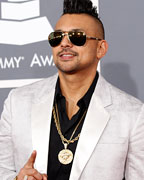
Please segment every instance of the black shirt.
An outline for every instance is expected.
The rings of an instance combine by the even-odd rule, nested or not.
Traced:
[[[90,87],[84,96],[79,100],[77,104],[79,108],[78,112],[69,120],[66,112],[66,101],[64,96],[62,95],[59,82],[59,78],[58,78],[56,86],[54,102],[56,102],[57,103],[59,116],[60,124],[62,133],[66,139],[70,139],[71,136],[76,126],[86,110],[87,110],[93,93],[98,79],[98,73],[97,71],[95,78],[92,83]],[[58,155],[61,150],[65,148],[58,133],[56,128],[53,116],[52,115],[51,125],[50,138],[49,145],[48,164],[48,180],[68,180],[70,175],[72,165],[73,161],[69,164],[65,165],[61,164],[58,159]],[[74,141],[76,142],[68,144],[68,149],[70,149],[73,153],[74,156],[76,148],[78,141]],[[80,133],[83,125],[84,119],[83,119],[75,133],[73,137],[74,138]]]

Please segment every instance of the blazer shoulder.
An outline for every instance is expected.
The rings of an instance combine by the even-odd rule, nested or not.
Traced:
[[[96,87],[96,91],[95,91],[97,96],[99,96],[103,103],[104,101],[103,105],[107,101],[111,102],[106,104],[111,104],[111,103],[116,106],[121,106],[121,108],[124,107],[138,106],[142,106],[143,104],[144,103],[135,97],[131,95],[116,87],[110,83],[100,74],[98,82]]]
[[[144,103],[142,101],[135,97],[120,89],[116,87],[111,84],[109,84],[109,86],[111,90],[112,96],[114,96],[116,101],[116,99],[120,99],[120,101],[125,103],[126,102],[132,104],[138,104],[142,105]]]
[[[30,84],[29,85],[25,85],[21,87],[16,88],[11,90],[10,95],[16,96],[19,97],[17,96],[23,97],[21,96],[25,97],[30,96],[34,96],[35,94],[39,94],[40,92],[43,93],[46,91],[47,91],[47,93],[51,91],[51,89],[55,88],[55,86],[58,76],[57,74],[54,75],[49,77],[38,81]]]
[[[116,87],[109,83],[109,85],[108,85],[110,89],[113,105],[118,109],[120,110],[118,111],[122,111],[128,114],[131,113],[133,115],[139,114],[142,110],[143,108],[144,110],[144,105],[142,101],[131,95]]]

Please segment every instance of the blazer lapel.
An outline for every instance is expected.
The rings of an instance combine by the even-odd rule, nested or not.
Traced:
[[[107,124],[110,117],[109,113],[103,108],[111,104],[111,98],[109,93],[105,91],[109,91],[108,88],[104,87],[107,89],[101,89],[102,77],[99,77],[99,81],[97,84],[97,86],[90,103],[89,107],[81,133],[80,137],[75,154],[75,155],[71,172],[70,179],[71,180],[78,180],[82,172],[94,150]],[[105,93],[103,92],[104,90],[105,92]]]
[[[35,163],[35,167],[39,172],[43,173],[47,173],[47,169],[48,153],[49,138],[50,128],[51,119],[53,103],[54,96],[55,90],[55,84],[57,77],[57,75],[55,80],[55,77],[53,83],[51,83],[51,88],[47,87],[47,83],[46,82],[44,87],[41,87],[42,91],[43,91],[42,94],[38,93],[36,95],[37,98],[36,99],[32,105],[31,118],[32,139],[32,143],[33,149],[37,151],[37,155]]]

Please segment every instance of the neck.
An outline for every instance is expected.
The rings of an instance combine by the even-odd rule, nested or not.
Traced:
[[[67,112],[69,119],[79,110],[79,107],[77,106],[77,102],[83,97],[88,90],[94,79],[96,74],[96,70],[94,71],[89,73],[81,74],[82,73],[74,74],[68,74],[60,72],[59,71],[60,85],[61,91],[63,95],[66,99],[66,106]]]
[[[59,73],[60,82],[60,86],[62,94],[67,98],[72,98],[74,100],[78,100],[86,93],[93,81],[95,77],[96,73],[96,70],[94,73],[86,74],[80,75],[82,74],[68,74],[66,75],[62,73]]]

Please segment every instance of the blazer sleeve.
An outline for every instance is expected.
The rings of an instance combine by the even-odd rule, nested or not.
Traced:
[[[144,105],[143,105],[136,121],[130,135],[130,139],[128,152],[126,166],[126,176],[125,174],[126,180],[144,180]]]
[[[0,180],[13,180],[16,175],[16,172],[14,160],[14,155],[13,151],[14,151],[13,147],[12,138],[12,121],[11,104],[11,93],[10,93],[4,104],[4,109],[1,116],[0,123]]]

